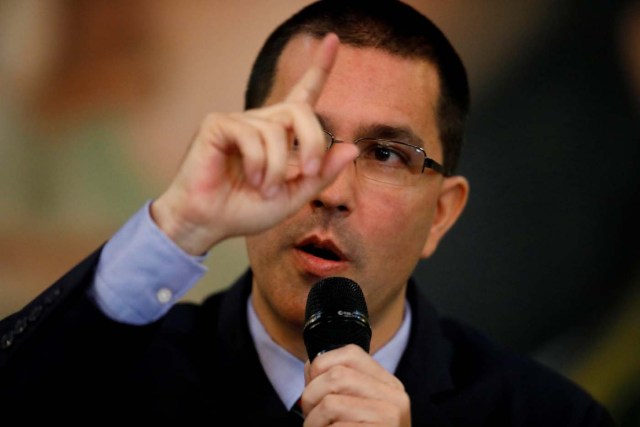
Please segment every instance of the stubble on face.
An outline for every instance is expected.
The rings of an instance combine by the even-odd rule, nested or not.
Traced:
[[[371,313],[377,318],[396,318],[386,330],[391,334],[401,318],[406,281],[418,260],[429,231],[437,197],[436,185],[400,189],[368,184],[354,184],[354,208],[346,218],[308,206],[274,228],[247,238],[247,247],[254,272],[254,305],[261,320],[276,342],[300,348],[306,298],[310,288],[319,279],[297,269],[291,258],[296,244],[310,233],[318,232],[330,236],[348,253],[351,262],[345,275],[356,281],[366,282],[363,287]],[[344,138],[353,138],[356,127],[369,121],[409,124],[431,145],[426,148],[431,156],[440,157],[434,107],[438,94],[438,79],[434,67],[419,61],[405,60],[371,48],[340,47],[337,63],[317,106],[319,111],[336,123],[337,128],[332,130]],[[274,87],[267,103],[274,103],[284,98],[288,89],[304,69],[305,56],[318,42],[311,37],[300,36],[291,41],[281,56]],[[433,111],[427,120],[423,119],[424,111]],[[409,87],[405,81],[416,81],[415,87]],[[390,80],[389,75],[398,77]]]

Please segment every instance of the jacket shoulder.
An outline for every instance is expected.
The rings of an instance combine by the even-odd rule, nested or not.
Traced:
[[[585,389],[563,374],[558,372],[529,356],[521,354],[492,340],[476,329],[459,321],[444,317],[440,323],[445,338],[451,346],[451,363],[450,368],[455,387],[462,395],[474,396],[495,409],[495,415],[502,413],[521,420],[517,425],[609,426],[615,425],[607,409],[592,397]]]

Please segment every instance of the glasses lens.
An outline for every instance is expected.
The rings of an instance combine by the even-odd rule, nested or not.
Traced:
[[[369,179],[376,181],[393,185],[403,186],[414,185],[419,178],[422,171],[425,157],[424,151],[417,147],[393,141],[377,139],[362,139],[356,142],[361,154],[356,160],[356,166],[360,174]]]

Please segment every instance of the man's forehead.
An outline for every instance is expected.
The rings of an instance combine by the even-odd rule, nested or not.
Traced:
[[[311,63],[311,60],[316,49],[321,44],[321,38],[312,34],[302,33],[292,37],[284,47],[278,61],[278,65],[276,71],[276,75],[283,70],[297,71],[300,74],[306,70]],[[433,63],[429,60],[417,57],[413,58],[394,53],[390,50],[372,46],[362,46],[340,42],[336,61],[340,61],[341,55],[344,56],[346,52],[360,56],[374,56],[384,60],[397,63],[399,66],[413,63],[423,65],[427,68],[431,68],[435,70]]]
[[[320,39],[308,34],[300,34],[291,38],[284,47],[278,61],[276,72],[276,81],[278,76],[283,70],[287,72],[297,71],[300,74],[305,71],[310,64],[314,53],[316,49],[320,44]]]
[[[422,147],[424,146],[424,142],[409,125],[384,122],[367,122],[358,124],[354,132],[354,138],[378,138],[395,140]],[[320,113],[315,113],[318,120],[323,128],[332,133],[337,126],[332,118]],[[334,135],[339,139],[340,135]]]
[[[397,89],[405,91],[410,88],[408,95],[417,94],[422,90],[437,97],[440,91],[440,79],[436,68],[429,60],[417,58],[410,58],[392,53],[387,50],[368,46],[363,47],[340,43],[334,67],[329,76],[328,82],[336,79],[338,75],[342,77],[355,76],[357,81],[364,83],[365,80],[374,81],[374,86],[379,86],[377,80],[383,80],[386,85],[395,84]],[[287,93],[297,82],[312,63],[314,54],[321,42],[320,38],[307,34],[301,34],[293,37],[285,46],[278,59],[271,91],[271,95],[278,95],[279,100],[284,99]]]
[[[377,48],[340,45],[336,61],[318,102],[313,108],[323,117],[324,122],[334,120],[325,127],[328,131],[344,133],[336,136],[340,138],[369,137],[392,137],[421,146],[427,141],[438,141],[439,134],[436,121],[436,115],[439,93],[439,76],[434,66],[426,60],[405,58]],[[284,100],[289,92],[309,66],[320,40],[313,36],[304,34],[294,37],[285,47],[280,59],[270,95],[266,103],[270,104]],[[340,125],[348,122],[350,126],[344,130]]]

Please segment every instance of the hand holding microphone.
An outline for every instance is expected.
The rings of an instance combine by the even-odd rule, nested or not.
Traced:
[[[411,426],[410,402],[403,385],[395,376],[388,372],[369,355],[371,333],[366,302],[358,284],[345,277],[328,277],[316,283],[309,292],[305,316],[304,339],[310,361],[305,366],[306,385],[301,401],[303,413],[306,414],[305,426],[325,426],[340,421],[376,425]]]

